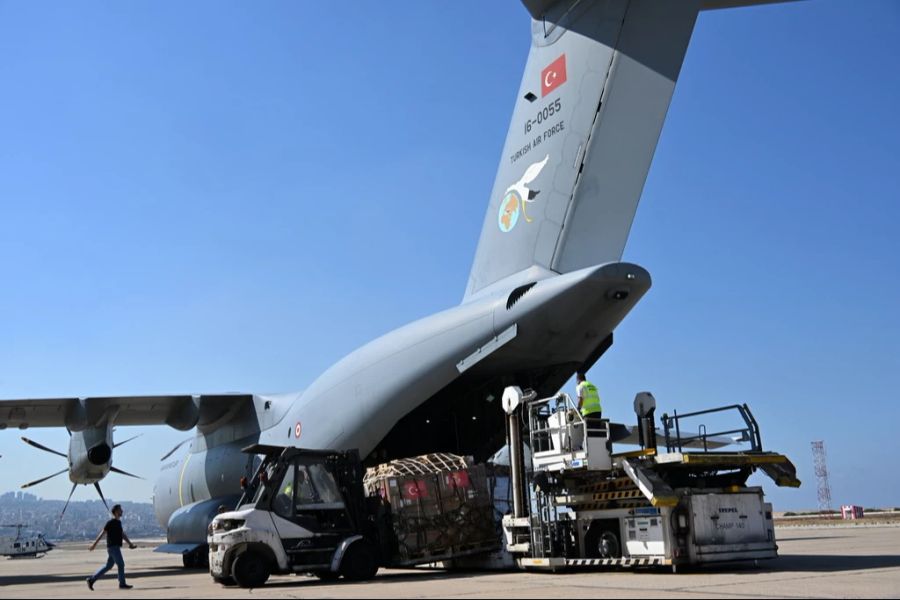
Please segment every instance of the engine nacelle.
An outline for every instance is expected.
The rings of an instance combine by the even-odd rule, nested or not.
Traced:
[[[108,474],[112,466],[113,443],[111,426],[88,428],[81,431],[71,433],[68,453],[69,471],[69,478],[71,482],[79,484],[92,484],[100,481]]]
[[[157,521],[171,533],[173,530],[173,513],[211,498],[220,500],[214,507],[224,504],[230,511],[241,492],[241,478],[252,478],[261,461],[258,456],[245,453],[241,449],[256,441],[251,439],[237,441],[194,452],[194,444],[202,445],[202,441],[194,440],[181,457],[169,459],[162,464],[159,476],[154,486],[153,503]],[[206,515],[209,519],[202,527],[190,529],[190,537],[202,530],[201,541],[205,540],[206,528],[212,516]],[[176,527],[179,532],[184,519],[179,516]],[[176,533],[176,538],[183,539],[182,533]]]

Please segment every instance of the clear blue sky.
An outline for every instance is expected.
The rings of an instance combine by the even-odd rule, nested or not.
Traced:
[[[357,3],[267,2],[0,3],[0,398],[302,389],[342,355],[397,326],[457,303],[462,296],[529,45],[529,19],[518,1],[472,2]],[[834,501],[900,506],[900,478],[895,476],[900,380],[900,134],[900,6],[894,1],[813,1],[700,15],[624,257],[650,269],[655,285],[618,330],[616,345],[592,372],[610,416],[631,423],[634,392],[653,390],[663,411],[748,402],[761,422],[764,444],[792,456],[806,485],[798,491],[769,490],[779,509],[816,506],[810,440],[826,440]],[[160,456],[186,435],[163,428],[135,428],[145,436],[116,452],[115,465],[149,478],[137,483],[112,475],[102,484],[110,497],[149,500]],[[63,467],[62,460],[25,447],[16,431],[0,432],[0,492]],[[34,429],[26,435],[65,451],[66,432]],[[66,497],[69,482],[62,476],[33,490],[44,497]]]

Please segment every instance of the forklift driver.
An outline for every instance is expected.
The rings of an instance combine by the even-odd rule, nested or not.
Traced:
[[[294,475],[293,469],[289,469],[286,474],[278,492],[273,500],[272,507],[275,513],[284,517],[290,517],[292,513],[293,497]]]
[[[309,476],[305,467],[302,466],[298,468],[297,477],[297,504],[302,505],[321,502],[320,501],[311,483]]]

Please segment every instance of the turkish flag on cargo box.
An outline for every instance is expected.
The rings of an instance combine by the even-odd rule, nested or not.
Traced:
[[[566,56],[563,54],[543,70],[541,74],[542,97],[546,96],[559,86],[566,82],[567,78],[566,65]]]
[[[426,480],[409,480],[403,483],[403,495],[408,499],[428,498],[429,496]]]
[[[466,489],[470,487],[470,480],[467,471],[455,471],[446,475],[445,481],[448,488],[455,488]]]

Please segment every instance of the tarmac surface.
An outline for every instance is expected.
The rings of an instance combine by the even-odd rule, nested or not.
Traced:
[[[866,527],[783,528],[777,531],[781,557],[758,564],[732,565],[675,573],[665,570],[635,572],[627,570],[580,572],[560,574],[511,572],[452,572],[428,570],[381,570],[374,581],[361,584],[325,584],[306,576],[274,576],[264,588],[249,590],[222,587],[213,583],[206,571],[184,571],[177,557],[152,553],[150,546],[124,551],[129,582],[136,587],[128,592],[118,590],[114,569],[89,592],[84,578],[106,560],[104,547],[90,554],[84,545],[59,548],[41,559],[0,560],[0,598],[132,597],[137,598],[169,598],[180,597],[219,598],[276,597],[280,598],[373,597],[398,598],[437,597],[496,598],[524,597],[557,598],[726,597],[730,598],[885,597],[900,598],[900,526]]]

